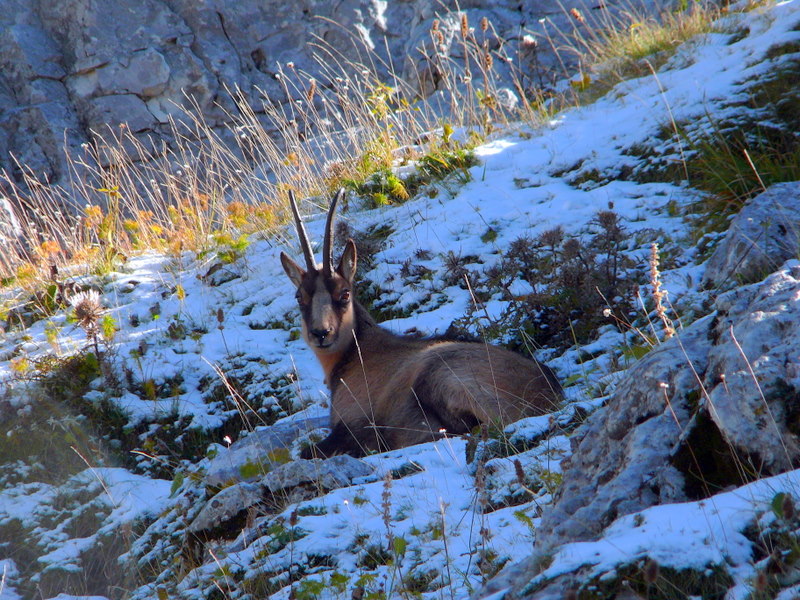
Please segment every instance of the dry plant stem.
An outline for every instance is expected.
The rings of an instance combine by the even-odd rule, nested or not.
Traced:
[[[212,549],[207,550],[216,564],[220,573],[222,573],[222,577],[224,577],[227,584],[228,589],[227,593],[221,586],[218,581],[214,578],[213,582],[215,586],[223,596],[223,598],[232,598],[232,590],[229,583],[227,581],[227,576],[225,575],[226,569],[222,564]]]
[[[204,357],[202,358],[215,372],[225,387],[239,414],[247,430],[251,432],[255,429],[250,420],[247,411],[254,416],[259,414],[244,398],[239,392],[230,382],[228,378],[220,366],[216,363],[212,363]],[[260,417],[261,425],[267,425],[269,424]]]
[[[440,512],[442,535],[445,557],[445,562],[448,580],[447,583],[450,594],[450,599],[455,600],[455,597],[453,587],[453,580],[451,570],[451,560],[449,555],[449,551],[446,528],[446,513],[444,501],[440,499]]]
[[[751,363],[735,335],[733,326],[731,324],[729,331],[733,342],[745,363],[749,374],[752,379],[761,399],[765,411],[768,415],[776,434],[780,440],[786,458],[788,467],[792,465],[792,460],[780,429],[773,415]]]
[[[663,87],[652,63],[648,60],[646,63],[659,89],[660,96],[668,113],[671,125],[681,158],[681,162],[686,180],[689,181],[689,176],[688,165],[683,145],[682,137],[670,105],[668,101]]]
[[[748,151],[746,148],[743,148],[743,152],[748,164],[753,171],[762,189],[762,191],[766,191],[767,189]]]
[[[391,498],[392,476],[391,471],[388,471],[384,477],[381,506],[382,510],[382,519],[386,529],[387,549],[391,553],[393,549],[393,539],[394,537],[391,528]]]
[[[484,451],[479,458],[476,473],[476,486],[477,500],[480,513],[480,527],[479,531],[481,551],[480,549],[480,557],[482,562],[488,560],[488,549],[490,534],[488,523],[487,514],[489,506],[489,500],[486,485],[486,467],[487,457]],[[481,429],[481,438],[485,448],[488,441],[488,430],[486,426],[482,424]],[[486,573],[481,569],[482,577],[486,580]]]

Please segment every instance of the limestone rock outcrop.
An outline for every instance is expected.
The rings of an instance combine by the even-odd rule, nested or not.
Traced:
[[[81,156],[82,145],[116,133],[125,126],[148,152],[156,152],[161,141],[172,142],[169,118],[181,119],[186,108],[201,113],[203,121],[224,139],[230,111],[235,108],[229,94],[236,90],[258,114],[264,102],[282,104],[291,100],[277,75],[290,64],[316,78],[322,91],[340,69],[364,59],[366,49],[372,52],[381,75],[389,81],[389,64],[425,98],[443,86],[436,76],[437,60],[465,66],[458,8],[466,15],[475,39],[496,55],[495,67],[512,89],[512,73],[523,87],[542,85],[549,69],[575,58],[566,54],[557,58],[548,45],[556,31],[572,31],[568,10],[579,1],[526,3],[517,1],[444,3],[437,0],[347,0],[336,3],[305,1],[288,3],[271,0],[137,0],[0,0],[0,168],[6,171],[12,184],[21,182],[23,167],[41,181],[66,183],[72,174],[63,155]],[[436,19],[443,34],[435,49],[429,32]],[[615,9],[612,1],[596,13]],[[473,68],[472,77],[480,78],[480,68]],[[331,67],[331,56],[342,64]],[[479,24],[486,18],[486,30]]]
[[[800,465],[800,326],[800,261],[793,257],[763,279],[760,274],[782,254],[757,252],[762,246],[753,240],[753,230],[764,231],[762,243],[780,246],[800,224],[795,184],[780,184],[769,189],[732,222],[729,234],[718,250],[722,282],[736,274],[735,265],[747,265],[748,277],[758,282],[735,288],[712,299],[712,312],[650,351],[624,374],[604,407],[592,414],[572,438],[572,455],[563,462],[563,484],[552,506],[543,513],[533,556],[509,568],[483,591],[514,590],[505,598],[558,598],[570,576],[535,589],[525,587],[549,553],[566,543],[597,539],[614,520],[659,504],[701,499],[756,478],[784,472]],[[766,210],[773,218],[759,221],[752,215]]]

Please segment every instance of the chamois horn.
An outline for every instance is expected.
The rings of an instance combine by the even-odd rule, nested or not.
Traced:
[[[340,188],[336,194],[332,199],[327,217],[325,231],[325,235],[323,243],[323,273],[325,277],[331,277],[333,270],[332,250],[333,226],[334,216],[337,204],[344,196],[345,192],[344,188]]]
[[[308,236],[303,223],[301,219],[298,207],[293,191],[290,189],[288,193],[290,204],[292,210],[299,239],[304,256],[306,261],[307,269],[311,271],[316,269],[316,265]]]

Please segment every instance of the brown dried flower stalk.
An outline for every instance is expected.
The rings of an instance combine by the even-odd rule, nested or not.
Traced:
[[[659,266],[658,244],[654,241],[651,245],[650,262],[650,280],[653,291],[653,295],[656,313],[664,325],[664,336],[665,340],[671,338],[676,332],[672,322],[666,314],[666,309],[663,303],[663,299],[664,293],[661,289]]]

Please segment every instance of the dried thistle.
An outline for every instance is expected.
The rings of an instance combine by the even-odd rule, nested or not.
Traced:
[[[105,311],[102,305],[100,293],[95,290],[89,290],[78,292],[69,299],[77,324],[80,327],[91,337],[95,337],[99,329],[99,321]]]
[[[523,35],[520,45],[523,50],[530,51],[535,50],[538,46],[538,42],[534,36],[528,35]]]

